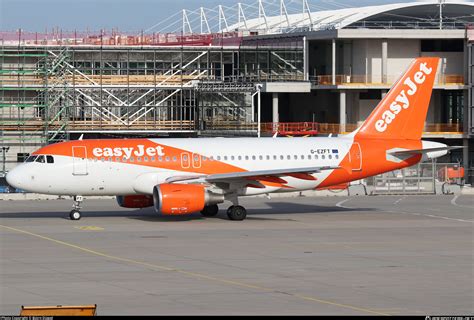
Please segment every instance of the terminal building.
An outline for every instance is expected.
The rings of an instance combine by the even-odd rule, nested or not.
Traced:
[[[190,23],[192,11],[183,10],[181,17],[182,26],[179,33],[142,33],[136,36],[102,32],[95,34],[56,32],[52,34],[17,32],[0,32],[0,140],[4,150],[3,162],[7,171],[41,145],[71,139],[141,137],[255,136],[286,135],[336,135],[353,131],[361,124],[415,57],[424,56],[437,56],[441,58],[423,138],[465,148],[452,151],[445,161],[461,163],[465,170],[466,182],[473,183],[474,153],[474,40],[474,3],[465,1],[416,2],[331,10],[314,10],[303,0],[301,12],[289,13],[283,0],[279,2],[278,14],[269,15],[263,0],[256,4],[259,16],[251,18],[242,5],[237,3],[233,19],[220,5],[217,10],[219,28],[213,31],[203,8],[193,13],[200,15],[198,29]]]

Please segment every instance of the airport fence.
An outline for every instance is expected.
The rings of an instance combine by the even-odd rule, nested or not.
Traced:
[[[449,193],[450,185],[464,185],[464,168],[458,163],[438,163],[433,161],[418,164],[410,167],[385,173],[366,180],[368,185],[372,187],[371,194],[375,195],[386,194],[438,194]]]

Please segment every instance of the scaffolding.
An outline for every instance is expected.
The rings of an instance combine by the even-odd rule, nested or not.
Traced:
[[[46,123],[45,118],[45,111],[47,106],[48,68],[48,55],[45,50],[29,50],[25,48],[18,48],[15,50],[5,50],[3,47],[0,53],[0,76],[1,80],[0,93],[0,110],[1,138],[4,144],[17,141],[26,146],[30,145],[37,146],[46,143],[44,132]],[[25,130],[30,124],[38,122],[31,130]]]
[[[2,43],[0,54],[0,139],[2,143],[18,149],[10,152],[8,162],[17,162],[11,155],[30,152],[43,145],[76,138],[83,134],[95,137],[160,136],[172,136],[221,135],[224,130],[233,135],[257,135],[258,131],[255,103],[253,98],[257,90],[257,84],[266,81],[303,81],[303,47],[301,39],[272,47],[268,44],[244,40],[240,45],[206,46],[120,46],[72,45],[65,41],[60,45],[11,45]]]

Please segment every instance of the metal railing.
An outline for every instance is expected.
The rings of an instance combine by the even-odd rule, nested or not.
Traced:
[[[442,21],[441,23],[439,19],[434,19],[430,20],[410,20],[370,21],[358,21],[347,26],[344,27],[347,29],[358,29],[362,28],[371,29],[441,29],[464,29],[466,26],[466,22],[460,21]]]
[[[282,135],[314,135],[318,133],[318,123],[312,122],[292,122],[286,123],[281,122],[277,123],[261,123],[261,133],[278,133]]]
[[[192,120],[170,120],[146,119],[125,124],[117,121],[102,119],[99,118],[95,120],[75,118],[67,120],[70,127],[79,130],[80,128],[86,130],[95,128],[112,129],[125,129],[129,128],[149,130],[160,128],[175,129],[182,129],[191,130],[195,129],[195,122]],[[271,123],[261,123],[261,129],[262,133],[273,134],[278,131],[282,134],[343,134],[350,133],[358,128],[358,124],[346,124],[344,125],[333,123],[299,122],[283,123]],[[44,126],[44,120],[38,117],[37,118],[19,119],[12,120],[8,118],[3,120],[0,116],[0,125],[3,131],[16,131],[20,130],[29,131],[34,131]],[[224,121],[206,121],[205,126],[206,130],[257,130],[257,123],[236,121]],[[463,134],[463,128],[461,124],[457,123],[455,124],[426,124],[423,133],[426,134]],[[52,121],[51,125],[58,124]]]
[[[385,78],[381,75],[374,76],[372,75],[344,75],[335,75],[335,85],[391,85],[398,80],[399,76],[393,75],[387,75]],[[438,74],[435,79],[435,85],[465,85],[465,79],[463,75],[459,74]],[[310,76],[309,79],[312,84],[317,85],[333,85],[333,79],[332,75],[319,75],[315,76]]]
[[[189,46],[202,46],[230,44],[231,45],[239,45],[242,38],[242,32],[221,32],[205,34],[191,33],[193,34],[171,33],[146,33],[142,31],[132,32],[123,32],[116,30],[74,31],[69,31],[58,29],[51,32],[31,32],[20,29],[13,31],[0,31],[0,42],[10,45],[39,45],[82,46],[86,45],[93,46],[174,46],[182,45]]]

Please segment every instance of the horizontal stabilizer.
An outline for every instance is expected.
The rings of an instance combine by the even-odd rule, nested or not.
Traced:
[[[388,151],[387,153],[391,155],[398,156],[407,156],[412,155],[423,154],[431,152],[446,151],[448,151],[456,149],[465,148],[462,146],[447,146],[445,147],[426,148],[422,149],[406,150]]]

